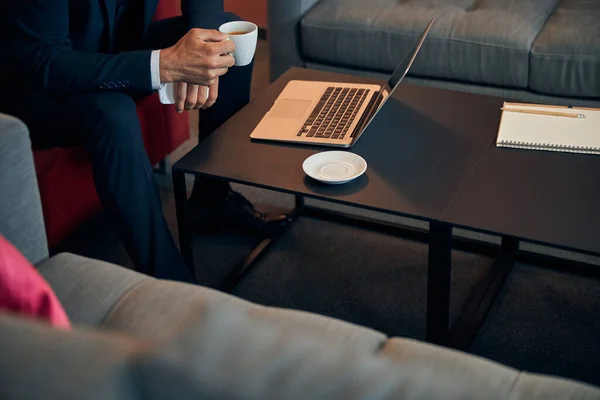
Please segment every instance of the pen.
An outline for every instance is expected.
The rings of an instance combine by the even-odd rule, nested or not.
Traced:
[[[586,118],[585,114],[577,113],[578,114],[566,112],[551,111],[531,110],[526,109],[506,108],[501,108],[502,111],[511,112],[530,114],[541,115],[556,116],[560,117],[575,118],[584,119]]]

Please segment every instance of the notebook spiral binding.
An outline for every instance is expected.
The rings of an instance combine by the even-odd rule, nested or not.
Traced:
[[[582,153],[600,154],[600,147],[574,146],[570,146],[551,144],[517,141],[501,141],[497,143],[497,145],[505,147],[527,148],[534,149],[538,149],[554,151],[562,151]]]

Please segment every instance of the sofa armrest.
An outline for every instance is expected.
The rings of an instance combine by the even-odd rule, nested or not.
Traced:
[[[304,15],[320,0],[269,0],[268,5],[268,29],[270,48],[271,81],[275,80],[289,69],[293,67],[304,67],[304,62],[302,54],[300,31],[300,22]]]
[[[0,233],[16,246],[27,258],[31,263],[36,263],[48,257],[47,242],[40,197],[28,130],[24,123],[13,117],[0,113]]]

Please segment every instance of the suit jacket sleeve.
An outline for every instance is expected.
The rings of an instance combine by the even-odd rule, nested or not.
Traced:
[[[14,45],[13,51],[20,69],[25,75],[26,81],[47,92],[64,93],[75,93],[98,90],[129,90],[143,92],[152,92],[150,65],[151,52],[146,50],[129,52],[111,55],[73,50],[69,35],[69,0],[11,0],[8,7],[11,35],[11,41]]]
[[[213,29],[217,29],[224,21],[224,0],[181,0],[182,12],[188,24],[188,29],[194,28]]]
[[[213,29],[217,29],[219,26],[228,21],[229,15],[224,12],[224,4],[223,0],[181,0],[182,12],[182,16],[164,19],[153,22],[148,29],[141,45],[141,48],[148,49],[162,49],[172,46],[192,28]]]

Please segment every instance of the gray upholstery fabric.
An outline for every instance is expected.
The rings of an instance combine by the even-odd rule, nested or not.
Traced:
[[[386,338],[383,334],[366,328],[310,313],[264,307],[206,288],[201,289],[196,286],[155,280],[144,280],[118,302],[102,325],[106,329],[116,330],[149,339],[166,339],[182,326],[192,323],[212,307],[227,305],[242,311],[265,326],[278,325],[291,334],[308,335],[318,334],[322,338],[343,342],[352,347],[374,352]],[[155,327],[161,327],[158,331]]]
[[[142,398],[134,366],[137,359],[149,346],[143,341],[121,335],[101,334],[80,329],[70,332],[54,329],[44,324],[37,323],[0,314],[0,398],[4,400],[45,399],[131,399]]]
[[[139,398],[150,399],[359,399],[542,399],[548,398],[600,399],[600,389],[571,381],[525,374],[480,358],[414,341],[397,338],[389,340],[381,333],[332,319],[305,313],[259,306],[216,291],[185,284],[154,280],[117,266],[64,254],[42,264],[41,271],[54,287],[60,299],[78,324],[95,324],[101,319],[103,332],[76,326],[73,332],[57,330],[43,324],[0,314],[0,398],[121,399]]]
[[[527,88],[529,72],[529,53],[533,42],[551,13],[557,0],[451,0],[442,2],[374,0],[321,0],[302,20],[301,40],[306,59],[327,64],[373,70],[392,71],[412,47],[431,18],[438,18],[411,72],[417,76],[435,78],[452,79],[484,84],[521,88]]]
[[[403,82],[416,85],[427,86],[450,90],[461,91],[478,94],[498,97],[506,99],[513,99],[525,102],[536,103],[562,105],[572,105],[582,107],[595,107],[600,108],[600,99],[586,98],[561,97],[541,94],[532,92],[525,89],[515,89],[502,87],[481,85],[463,82],[422,78],[411,76],[407,76]],[[386,73],[363,70],[352,69],[311,62],[307,62],[306,67],[312,69],[362,76],[366,76],[384,80],[388,79],[390,74]]]
[[[66,253],[58,255],[39,264],[37,268],[55,292],[72,322],[76,324],[95,327],[100,326],[110,312],[121,299],[137,285],[150,278],[119,266]]]
[[[149,391],[169,399],[169,386],[181,388],[178,398],[193,398],[218,390],[223,398],[240,398],[241,393],[247,399],[495,399],[599,398],[600,390],[566,380],[539,380],[537,376],[529,376],[505,367],[453,351],[451,357],[454,363],[437,364],[434,355],[442,349],[412,341],[397,339],[397,351],[392,358],[389,354],[368,353],[341,340],[324,337],[317,330],[312,334],[299,334],[285,324],[269,325],[229,305],[208,310],[203,320],[187,325],[172,341],[166,357],[156,357],[153,364],[143,371],[150,376],[161,376],[162,381],[150,380],[154,384]],[[426,357],[418,357],[422,351]]]
[[[561,0],[552,16],[548,21],[533,46],[531,54],[531,63],[529,85],[531,89],[543,93],[565,96],[594,97],[600,100],[600,2],[587,0]]]
[[[230,304],[249,313],[266,324],[283,324],[300,333],[305,332],[318,331],[330,337],[339,337],[340,331],[345,330],[349,332],[343,339],[354,344],[362,343],[361,347],[374,351],[386,337],[382,334],[369,329],[308,313],[263,307],[211,289],[157,280],[115,265],[70,254],[60,254],[40,264],[38,268],[55,292],[70,318],[75,324],[125,332],[137,337],[155,340],[168,338],[172,333],[172,329],[176,329],[206,312],[207,307],[222,304]]]
[[[523,399],[537,399],[593,397],[597,395],[590,392],[584,394],[580,389],[579,384],[571,380],[551,378],[545,376],[523,372],[518,373],[501,365],[479,357],[474,356],[464,357],[464,353],[454,350],[435,346],[412,340],[394,338],[389,340],[381,350],[382,354],[387,356],[396,363],[409,366],[418,365],[426,365],[438,373],[450,378],[456,382],[466,382],[475,387],[480,387],[483,394],[492,391],[498,393],[502,396]],[[485,394],[480,398],[488,398]]]
[[[329,70],[342,70],[349,73],[375,75],[379,72],[389,73],[408,48],[429,18],[434,15],[439,18],[412,71],[413,76],[409,80],[414,83],[504,97],[511,100],[596,107],[600,101],[600,72],[598,50],[600,2],[585,0],[481,0],[452,0],[441,2],[374,0],[322,0],[308,12],[308,8],[297,7],[297,0],[269,0],[269,7],[272,11],[269,23],[271,46],[271,76],[273,80],[292,67],[316,67]],[[293,23],[280,35],[283,24],[276,22],[281,14]],[[296,29],[296,23],[302,18],[302,30]]]
[[[302,67],[304,62],[301,53],[301,46],[299,33],[300,29],[300,19],[320,0],[277,0],[268,2],[269,36],[271,77],[273,81],[290,68],[294,66]]]
[[[20,250],[30,262],[36,263],[48,256],[47,242],[37,181],[28,130],[20,120],[4,114],[0,114],[0,233],[4,236]]]

